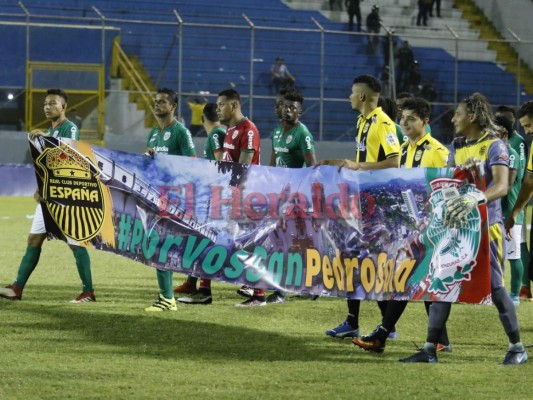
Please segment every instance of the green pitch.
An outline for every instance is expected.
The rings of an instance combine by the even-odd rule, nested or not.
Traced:
[[[499,365],[506,351],[507,342],[494,306],[458,305],[454,307],[447,327],[454,348],[453,353],[439,355],[439,365],[405,365],[396,361],[414,352],[413,340],[421,346],[425,339],[427,318],[422,304],[411,303],[398,325],[399,339],[389,341],[385,352],[379,355],[367,353],[354,347],[349,340],[332,340],[323,333],[345,319],[346,307],[344,299],[324,298],[314,301],[291,298],[287,303],[252,309],[235,308],[234,304],[241,301],[232,285],[217,283],[213,285],[214,303],[207,306],[178,306],[178,311],[153,315],[142,311],[156,298],[157,288],[155,270],[120,257],[94,250],[90,250],[97,302],[74,305],[67,302],[80,293],[81,287],[72,255],[64,243],[47,241],[44,246],[40,264],[30,279],[21,302],[11,302],[0,298],[0,399],[323,399],[523,399],[531,398],[531,380],[533,369],[533,349],[529,349],[531,362],[520,367],[503,367]],[[34,207],[32,198],[0,198],[0,284],[5,285],[13,280],[24,249]],[[524,344],[533,344],[533,303],[522,303],[518,309]],[[362,303],[361,331],[366,334],[379,323],[379,311],[375,302]],[[175,284],[184,278],[176,274]]]

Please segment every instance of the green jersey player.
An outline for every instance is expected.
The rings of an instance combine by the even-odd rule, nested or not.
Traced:
[[[37,190],[33,198],[38,202],[29,235],[28,235],[26,252],[21,261],[15,281],[10,285],[4,288],[0,288],[0,296],[12,300],[21,300],[23,290],[30,276],[39,262],[42,246],[47,235],[39,194]],[[29,137],[32,141],[38,136],[51,136],[57,138],[79,139],[79,129],[66,118],[66,114],[68,95],[61,89],[48,89],[44,103],[44,114],[51,122],[51,127],[45,131],[34,130],[29,133]],[[86,248],[79,246],[78,242],[67,238],[68,243],[74,255],[79,275],[82,282],[82,292],[77,298],[73,299],[71,303],[93,302],[95,299],[91,273],[90,258]]]
[[[174,118],[178,102],[177,95],[172,89],[162,88],[157,91],[154,101],[154,111],[159,126],[153,129],[150,133],[145,154],[151,156],[156,153],[174,155],[180,155],[196,157],[196,153],[191,134],[188,129]],[[150,312],[156,312],[169,310],[173,311],[177,310],[176,304],[173,293],[173,272],[164,270],[157,269],[157,278],[160,292],[158,298],[151,306],[146,308],[145,311]]]

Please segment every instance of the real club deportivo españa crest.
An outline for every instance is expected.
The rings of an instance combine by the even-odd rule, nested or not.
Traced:
[[[50,214],[57,225],[65,235],[79,242],[90,240],[98,234],[103,224],[105,211],[102,189],[98,178],[99,172],[94,170],[86,159],[79,153],[68,146],[63,145],[52,148],[46,148],[36,160],[43,172],[43,199]]]

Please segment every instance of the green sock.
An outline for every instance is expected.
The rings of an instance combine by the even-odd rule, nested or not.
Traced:
[[[162,270],[157,269],[157,278],[161,295],[167,299],[173,299],[173,275],[172,271],[168,271]]]
[[[523,270],[524,270],[521,258],[516,260],[509,260],[510,265],[511,269],[511,291],[510,289],[511,295],[517,296],[521,287]]]
[[[80,278],[82,282],[83,292],[93,291],[92,278],[91,271],[90,258],[87,249],[83,247],[77,247],[74,249],[72,251],[76,260],[76,264]]]
[[[523,242],[521,244],[521,255],[522,265],[525,266],[529,266],[530,260],[530,254],[528,250],[527,243]],[[525,286],[529,288],[530,287],[529,268],[523,268],[522,281],[522,285]]]
[[[16,280],[13,283],[20,287],[24,288],[27,282],[27,281],[37,265],[38,264],[41,252],[41,247],[35,247],[27,246],[26,251],[21,261],[18,271]]]

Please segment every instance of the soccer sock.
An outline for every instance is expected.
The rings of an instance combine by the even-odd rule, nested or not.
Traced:
[[[360,307],[360,300],[352,299],[348,299],[347,301],[348,311],[348,315],[346,320],[350,326],[354,329],[360,328],[359,327],[358,322]]]
[[[515,307],[504,287],[500,287],[492,290],[492,300],[498,310],[500,320],[509,339],[510,343],[516,343],[520,341],[519,329]]]
[[[160,293],[164,298],[169,299],[173,299],[173,275],[172,271],[168,271],[162,270],[157,269],[157,277]]]
[[[397,322],[403,313],[409,301],[390,301],[387,307],[386,312],[382,320],[382,326],[389,332],[394,329]]]
[[[26,285],[27,281],[37,265],[38,264],[41,252],[41,247],[37,247],[27,246],[26,251],[22,259],[18,270],[17,277],[14,283],[22,289]]]
[[[434,344],[436,346],[440,339],[446,322],[449,316],[451,309],[451,303],[445,302],[433,302],[430,307],[428,325],[428,333],[426,342]]]
[[[77,270],[79,275],[82,282],[82,291],[85,292],[93,291],[93,287],[92,280],[90,258],[87,249],[83,247],[75,247],[72,251],[76,261]]]
[[[440,338],[438,342],[439,343],[447,347],[450,343],[449,342],[446,325],[444,325],[442,329],[442,332]],[[429,311],[432,304],[432,302],[428,301],[424,301],[424,305],[428,316],[429,316],[430,311]]]
[[[385,300],[381,300],[383,301],[377,301],[378,306],[381,312],[382,318],[384,318],[386,314],[388,303],[389,305],[389,301]]]
[[[515,259],[513,260],[509,260],[510,265],[511,269],[511,280],[510,291],[511,295],[518,296],[522,281],[522,276],[524,268],[521,259]]]
[[[187,283],[190,284],[194,286],[196,286],[197,280],[198,282],[198,278],[191,275],[188,275],[187,279]]]
[[[522,242],[521,245],[521,259],[523,268],[522,281],[522,285],[527,287],[530,288],[529,268],[524,268],[524,266],[529,266],[530,260],[530,256],[528,248],[526,242]]]
[[[206,294],[210,294],[211,292],[211,280],[209,279],[202,278],[201,280],[200,278],[199,290],[201,293]]]

